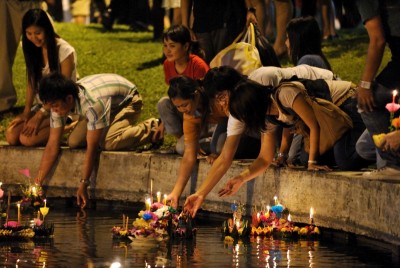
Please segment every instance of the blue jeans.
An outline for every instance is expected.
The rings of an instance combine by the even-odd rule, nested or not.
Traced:
[[[386,161],[382,159],[377,150],[376,146],[375,146],[372,138],[368,131],[369,130],[365,130],[361,136],[359,138],[356,145],[356,150],[359,155],[363,158],[368,160],[372,162],[376,162],[376,165],[378,169],[382,168],[386,166]]]
[[[363,158],[357,153],[356,148],[356,144],[359,138],[365,130],[365,125],[360,115],[357,110],[357,103],[356,99],[348,98],[344,103],[340,105],[340,109],[350,116],[353,124],[353,128],[344,134],[342,138],[335,144],[333,148],[335,161],[338,167],[342,170],[359,170],[368,166],[372,162]]]
[[[362,118],[370,135],[373,135],[383,133],[388,133],[390,124],[390,114],[386,108],[385,109],[386,104],[392,102],[392,90],[378,83],[373,83],[373,91],[376,108],[371,112],[361,112]],[[379,149],[378,148],[378,152],[382,159],[386,161],[386,165],[389,166],[400,167],[400,161],[398,158]]]

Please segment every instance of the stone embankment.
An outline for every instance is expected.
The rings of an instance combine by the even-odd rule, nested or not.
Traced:
[[[234,197],[220,199],[216,192],[230,177],[239,173],[249,162],[237,161],[217,186],[209,195],[203,206],[204,211],[217,212],[230,212],[230,204],[235,200],[247,204],[249,209],[255,203],[258,207],[264,199],[266,205],[276,195],[282,203],[290,210],[293,221],[305,223],[309,222],[309,211],[312,206],[315,212],[314,219],[318,226],[354,233],[393,244],[399,254],[400,240],[400,178],[396,181],[377,180],[373,181],[363,178],[360,172],[309,172],[300,170],[280,169],[271,168],[256,179],[244,185]],[[160,191],[164,194],[172,189],[181,158],[174,155],[126,152],[102,152],[97,162],[95,178],[91,182],[91,197],[97,200],[112,200],[132,202],[143,202],[145,193],[149,192],[152,179],[154,192]],[[72,150],[63,148],[51,175],[45,182],[47,188],[46,195],[50,198],[62,198],[75,196],[76,190],[79,183],[84,154],[83,150]],[[0,146],[0,167],[2,171],[1,182],[10,185],[26,184],[26,179],[17,171],[26,168],[30,169],[32,174],[36,173],[44,148],[31,148]],[[185,189],[180,202],[184,203],[184,197],[194,192],[205,178],[210,166],[204,160],[200,160]]]

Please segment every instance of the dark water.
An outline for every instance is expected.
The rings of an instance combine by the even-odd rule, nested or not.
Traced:
[[[155,246],[139,245],[113,241],[110,229],[115,225],[121,225],[121,218],[122,212],[114,211],[101,211],[89,210],[82,212],[75,209],[51,209],[45,221],[54,223],[55,227],[53,239],[18,241],[0,241],[0,267],[388,267],[399,267],[393,263],[391,251],[382,247],[372,244],[362,245],[356,245],[347,242],[346,236],[340,234],[323,236],[319,241],[288,241],[274,240],[270,238],[252,238],[247,243],[229,244],[224,243],[218,227],[201,224],[196,238],[191,240],[163,242]],[[28,223],[30,216],[24,213],[22,221]],[[137,212],[128,213],[131,221],[137,216]]]

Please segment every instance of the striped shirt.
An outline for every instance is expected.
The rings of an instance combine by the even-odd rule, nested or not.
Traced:
[[[87,76],[78,81],[77,83],[79,87],[79,98],[76,102],[75,109],[71,114],[77,114],[86,117],[88,122],[87,126],[88,130],[101,129],[110,126],[110,116],[124,106],[137,92],[137,87],[125,78],[116,74],[97,74],[95,75]],[[53,112],[52,111],[50,123],[52,128],[57,128],[65,125],[66,117],[62,117]]]

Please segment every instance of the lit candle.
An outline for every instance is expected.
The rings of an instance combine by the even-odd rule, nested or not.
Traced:
[[[150,184],[150,196],[151,200],[150,198],[152,204],[153,196],[153,179],[151,179]]]
[[[129,217],[127,215],[126,220],[126,228],[124,229],[128,230]]]
[[[17,204],[18,210],[18,224],[20,224],[21,220],[20,205],[20,203]]]
[[[146,210],[149,211],[150,211],[151,204],[151,200],[152,199],[148,198],[146,200]]]
[[[267,209],[266,218],[269,218],[269,215],[270,207],[271,206],[267,205]]]
[[[157,193],[157,202],[160,203],[161,201],[161,193],[159,190]]]
[[[393,90],[393,94],[392,92],[393,96],[392,103],[395,103],[395,98],[397,95],[398,91],[397,90]]]
[[[313,217],[314,211],[312,207],[310,209],[310,224],[313,224]]]
[[[44,207],[46,207],[47,201],[48,200],[44,199]]]
[[[291,226],[291,216],[292,215],[288,214],[288,218],[287,218],[289,226],[290,229]]]
[[[257,215],[257,221],[260,221],[260,212],[258,212]]]
[[[276,206],[278,204],[278,200],[277,196],[274,196],[274,202]]]
[[[32,191],[32,195],[35,196],[37,195],[37,191],[35,186],[33,186],[31,190]]]
[[[4,194],[4,192],[1,188],[2,184],[2,182],[0,182],[0,198],[2,198]]]
[[[164,199],[163,202],[165,206],[167,203],[167,194],[164,194]]]
[[[236,220],[236,226],[238,230],[240,226],[240,221],[238,220]]]

